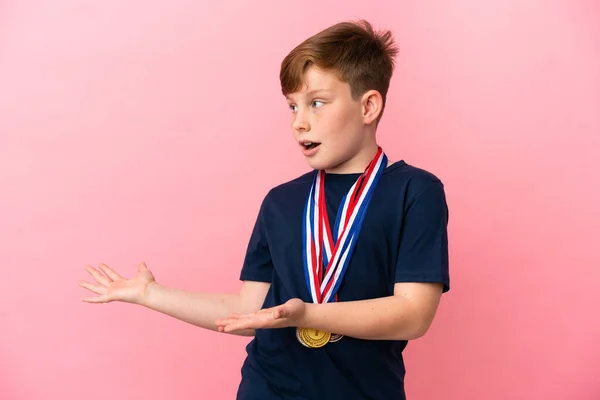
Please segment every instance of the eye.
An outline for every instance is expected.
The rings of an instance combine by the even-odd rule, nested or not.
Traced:
[[[294,114],[297,110],[297,106],[293,104],[290,104],[289,107],[290,109]]]
[[[324,103],[324,102],[318,100],[314,100],[312,103],[312,106],[316,108],[320,107],[325,104]]]

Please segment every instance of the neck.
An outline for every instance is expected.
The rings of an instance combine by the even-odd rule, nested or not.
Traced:
[[[363,173],[370,162],[372,161],[376,154],[379,146],[375,143],[373,143],[370,145],[365,147],[355,155],[349,159],[334,167],[329,169],[324,170],[326,173],[337,174],[342,174]]]

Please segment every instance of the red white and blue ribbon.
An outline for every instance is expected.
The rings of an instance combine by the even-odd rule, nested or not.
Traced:
[[[313,303],[322,303],[335,301],[338,290],[350,261],[367,208],[380,177],[387,165],[387,157],[379,147],[378,152],[362,174],[353,185],[343,199],[336,218],[333,232],[331,227],[326,209],[324,180],[325,172],[321,170],[316,172],[305,206],[303,224],[303,242],[304,268],[306,281]]]

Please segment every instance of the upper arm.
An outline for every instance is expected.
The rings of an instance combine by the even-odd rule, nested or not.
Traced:
[[[270,286],[270,284],[265,282],[251,281],[244,281],[240,293],[242,313],[250,313],[259,311],[263,305]]]
[[[448,211],[443,184],[438,180],[424,182],[412,197],[404,210],[399,247],[399,251],[396,263],[395,283],[419,282],[424,283],[439,283],[443,285],[443,292],[448,291],[450,286],[449,275],[447,226],[448,222]]]
[[[260,310],[264,303],[272,278],[274,269],[267,234],[266,221],[266,216],[268,205],[268,195],[262,203],[250,238],[247,247],[243,265],[240,275],[243,285],[240,292],[242,312],[255,312]]]
[[[394,296],[401,296],[410,302],[415,324],[416,335],[421,336],[427,331],[435,316],[442,293],[449,290],[448,239],[447,233],[448,211],[443,185],[438,179],[424,183],[411,200],[404,211],[402,229],[395,275]]]

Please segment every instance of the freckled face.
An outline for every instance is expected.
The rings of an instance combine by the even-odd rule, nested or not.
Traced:
[[[369,144],[370,135],[365,134],[365,124],[361,99],[353,100],[349,84],[341,81],[334,74],[311,67],[305,73],[305,85],[301,90],[286,96],[288,103],[293,114],[292,121],[292,131],[308,163],[312,168],[332,172],[340,171]]]

